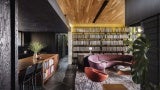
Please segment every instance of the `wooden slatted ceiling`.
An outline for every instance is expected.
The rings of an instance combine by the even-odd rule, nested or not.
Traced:
[[[100,15],[96,22],[97,23],[102,23],[117,24],[123,24],[124,26],[125,22],[125,0],[110,0],[104,10]]]
[[[72,24],[92,24],[95,17],[102,5],[104,1],[105,0],[57,0],[58,3],[67,20]],[[125,18],[124,16],[125,12],[125,0],[109,0],[108,4],[106,6],[97,19],[95,23],[100,24],[124,24]]]

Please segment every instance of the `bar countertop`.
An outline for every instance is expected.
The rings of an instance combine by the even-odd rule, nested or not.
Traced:
[[[18,71],[21,72],[19,71],[23,70],[29,66],[35,64],[33,61],[33,56],[29,57],[21,59],[18,60]],[[40,59],[38,59],[36,63],[39,63],[54,57],[56,56],[57,58],[58,54],[41,54],[37,56],[42,58]]]

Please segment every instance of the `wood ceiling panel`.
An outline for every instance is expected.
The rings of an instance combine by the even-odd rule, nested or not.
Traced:
[[[57,0],[58,3],[67,20],[72,24],[91,24],[95,18],[97,14],[105,0]],[[97,19],[95,23],[102,24],[124,24],[124,9],[125,0],[109,0],[108,4],[106,6],[101,13]]]
[[[108,4],[100,15],[96,22],[97,23],[102,23],[117,24],[125,24],[125,0],[110,0],[108,3]]]

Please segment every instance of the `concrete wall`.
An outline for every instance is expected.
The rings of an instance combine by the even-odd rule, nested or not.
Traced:
[[[72,31],[68,32],[68,64],[72,64],[72,32],[70,32]]]
[[[15,1],[9,0],[1,0],[0,3],[0,90],[16,90],[18,89],[18,85],[17,68],[18,57],[17,52],[18,48],[16,42],[17,44],[17,37],[18,31],[17,32],[18,23],[14,21],[16,20],[17,22],[17,14],[14,13],[17,12],[17,2],[15,6]],[[10,9],[11,7],[13,10],[12,12]],[[16,11],[15,9],[16,7]]]

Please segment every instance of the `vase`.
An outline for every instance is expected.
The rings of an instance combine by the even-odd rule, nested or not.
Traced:
[[[38,59],[37,53],[34,53],[33,56],[33,63],[36,63],[37,61],[37,57]]]

